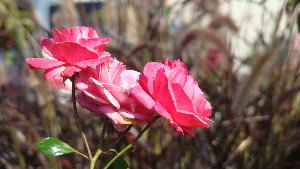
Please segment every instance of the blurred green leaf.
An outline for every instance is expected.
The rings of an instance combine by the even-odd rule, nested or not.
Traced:
[[[76,152],[77,151],[66,143],[62,141],[56,139],[52,137],[49,137],[41,141],[36,144],[38,148],[44,155],[51,156],[58,156],[62,155]]]
[[[113,169],[128,169],[129,168],[127,162],[121,157],[120,157],[114,161],[113,164]]]

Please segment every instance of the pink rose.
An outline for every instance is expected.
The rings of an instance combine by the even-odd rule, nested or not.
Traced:
[[[50,80],[59,79],[63,77],[70,77],[76,72],[78,72],[88,67],[93,67],[107,61],[111,58],[109,52],[102,52],[102,49],[107,45],[110,40],[109,38],[99,38],[96,32],[92,28],[84,27],[74,27],[69,30],[63,27],[60,32],[56,29],[52,29],[54,37],[53,39],[43,38],[41,41],[42,50],[47,54],[54,59],[42,58],[27,58],[26,61],[32,70],[38,68],[40,69],[45,69],[44,78]]]
[[[140,76],[139,83],[140,85],[135,87],[133,90],[133,95],[148,108],[153,109],[160,115],[168,120],[176,129],[176,131],[183,135],[185,131],[188,135],[194,136],[193,128],[199,127],[208,128],[207,122],[213,122],[208,118],[211,114],[211,105],[204,97],[202,92],[198,85],[189,74],[187,69],[183,62],[177,61],[172,62],[165,59],[163,63],[151,62],[145,65],[143,72]]]
[[[80,72],[79,74],[79,78],[76,78],[75,83],[78,90],[82,91],[82,93],[77,95],[77,100],[81,106],[93,112],[105,115],[111,119],[113,123],[115,128],[120,131],[125,129],[129,124],[135,124],[142,125],[146,123],[152,119],[152,114],[149,109],[148,109],[137,101],[131,94],[131,89],[137,85],[138,85],[137,81],[140,73],[132,70],[126,70],[126,66],[116,60],[112,62],[104,63],[96,67],[96,69],[89,68]]]

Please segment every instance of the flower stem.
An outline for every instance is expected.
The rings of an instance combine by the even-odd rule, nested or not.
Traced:
[[[76,150],[76,153],[82,156],[87,159],[89,159],[89,157],[82,153]]]
[[[161,116],[154,116],[156,117],[152,117],[154,118],[148,123],[146,127],[142,129],[142,130],[137,136],[133,142],[134,145],[138,140],[144,133],[149,127],[150,129],[150,126]]]
[[[122,138],[126,135],[131,128],[132,126],[131,125],[127,127],[128,128],[114,140],[102,149],[105,151],[108,150],[110,146],[111,146],[116,143]]]
[[[73,113],[74,118],[76,121],[77,126],[81,132],[82,130],[83,132],[82,128],[82,123],[79,117],[79,115],[77,111],[76,103],[75,92],[75,82],[74,82],[76,74],[75,74],[71,77],[72,87],[72,99],[73,107],[73,111],[74,115]]]
[[[104,168],[104,169],[108,169],[115,160],[116,160],[128,150],[134,146],[131,144],[130,144],[125,148],[112,159]]]
[[[90,169],[94,169],[96,162],[99,156],[102,152],[102,150],[100,149],[98,149],[95,155],[91,160],[90,165]]]
[[[88,151],[89,159],[92,159],[92,156],[89,146],[87,139],[84,133],[85,132],[82,132],[82,136],[87,150]]]
[[[77,111],[76,101],[75,94],[75,81],[74,83],[75,79],[76,73],[71,77],[72,87],[72,96],[73,110],[74,114],[73,115],[76,121],[77,126],[81,132],[84,142],[85,145],[88,152],[89,158],[90,159],[92,159],[92,157],[90,149],[85,135],[82,128],[82,123],[80,119],[79,115]]]
[[[118,159],[121,156],[127,151],[133,147],[134,147],[134,145],[147,129],[161,116],[155,116],[147,125],[146,127],[142,129],[142,130],[138,135],[133,142],[126,147],[111,160],[104,168],[104,169],[108,169],[114,161]]]
[[[104,122],[102,129],[102,130],[99,143],[98,146],[98,148],[101,148],[104,143],[104,138],[106,130],[108,123],[108,117],[105,117]]]

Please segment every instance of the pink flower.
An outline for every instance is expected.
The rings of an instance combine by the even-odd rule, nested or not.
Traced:
[[[96,32],[92,28],[84,27],[74,27],[69,30],[63,27],[60,32],[56,29],[52,29],[54,39],[42,38],[41,41],[42,50],[47,54],[54,59],[44,58],[27,58],[26,61],[32,70],[38,68],[40,69],[45,69],[44,78],[50,80],[59,79],[63,77],[71,77],[75,73],[87,68],[88,67],[94,67],[102,63],[107,61],[111,58],[109,52],[103,52],[102,49],[107,45],[110,40],[109,38],[99,38]]]
[[[125,129],[129,124],[137,124],[142,125],[144,124],[152,119],[152,114],[149,109],[148,109],[138,102],[131,94],[131,90],[134,86],[138,85],[137,81],[140,73],[132,70],[126,70],[126,66],[116,60],[112,62],[104,63],[96,67],[96,69],[89,68],[80,72],[79,74],[79,78],[76,78],[75,83],[78,90],[82,91],[82,93],[77,95],[77,100],[81,106],[93,112],[105,115],[111,119],[113,123],[115,128],[120,131]]]
[[[193,128],[199,127],[208,128],[207,122],[213,122],[208,118],[211,114],[211,105],[204,97],[202,92],[198,85],[189,74],[187,69],[183,62],[179,61],[170,62],[166,59],[161,63],[153,62],[146,64],[143,73],[140,75],[139,84],[141,84],[133,89],[133,95],[149,109],[153,108],[157,113],[168,120],[176,129],[176,131],[183,135],[185,131],[188,135],[194,136]]]

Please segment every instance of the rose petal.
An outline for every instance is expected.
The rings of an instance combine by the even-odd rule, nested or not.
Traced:
[[[85,61],[87,60],[98,59],[98,54],[94,52],[87,49],[87,48],[80,45],[76,43],[70,42],[60,42],[62,43],[57,43],[53,45],[52,49],[51,53],[52,52],[53,57],[59,60],[67,62],[69,64],[74,64],[77,62]]]
[[[69,40],[60,32],[55,28],[52,29],[52,30],[54,38],[53,37],[54,42],[65,42]]]
[[[80,44],[89,48],[90,48],[95,51],[95,52],[100,53],[105,46],[109,43],[110,39],[111,38],[97,38],[95,39],[79,39],[79,44]]]
[[[122,117],[114,108],[108,105],[106,106],[102,106],[98,107],[98,111],[101,111],[102,112],[108,117],[112,120],[113,120],[114,123],[119,124],[132,124],[132,121],[130,119]]]
[[[189,112],[194,112],[194,108],[193,107],[192,102],[185,93],[181,86],[180,85],[176,83],[172,83],[170,89],[172,97],[175,104],[176,110],[183,110]]]
[[[98,109],[99,105],[92,103],[94,102],[90,102],[90,100],[82,93],[76,95],[76,99],[80,105],[80,106],[89,110],[95,113],[98,113],[103,114],[103,112],[99,112]]]
[[[109,105],[105,105],[101,106],[94,104],[87,99],[83,94],[78,94],[76,97],[76,99],[82,107],[86,108],[91,111],[97,113],[104,114],[112,120],[113,120],[114,123],[119,124],[131,124],[131,122],[130,121],[126,121],[123,117],[110,106]]]
[[[141,79],[140,83],[145,86],[148,90],[148,91],[152,96],[153,92],[153,84],[154,76],[156,76],[157,71],[161,69],[165,70],[167,73],[170,69],[167,66],[160,63],[154,62],[150,62],[145,65],[142,76],[140,77]],[[146,81],[146,85],[145,83]]]
[[[85,68],[87,69],[82,70],[79,74],[79,76],[81,80],[86,82],[90,77],[96,78],[97,77],[97,73],[96,73],[95,69],[94,69],[90,67]],[[79,80],[79,78],[76,78],[75,81],[76,84],[76,80]]]
[[[67,41],[72,41],[72,37],[70,31],[64,27],[61,28],[61,32],[67,39]]]
[[[35,68],[43,69],[47,69],[58,66],[65,64],[65,63],[54,59],[42,58],[28,58],[25,60],[28,65],[29,65],[31,69],[37,69]]]
[[[175,123],[172,117],[164,107],[158,102],[156,102],[154,106],[155,111],[160,115],[168,120],[170,124],[174,127],[175,127],[176,131],[182,135],[184,135],[184,133],[182,129],[179,125]]]
[[[80,38],[81,39],[83,38],[86,39],[90,39],[99,38],[96,32],[92,28],[80,26],[76,26],[78,27],[72,27],[70,30],[71,38],[72,36],[71,42],[78,42]]]
[[[97,33],[94,29],[87,27],[88,31],[88,38],[92,39],[95,38],[99,38]]]
[[[49,68],[51,69],[46,69],[44,73],[44,78],[48,80],[56,79],[60,79],[61,77],[61,73],[64,71],[65,67],[63,66],[56,66],[58,67]]]
[[[80,78],[76,78],[75,80],[75,84],[77,89],[80,90],[88,97],[96,103],[101,104],[109,104],[109,103],[105,98],[101,97],[100,92],[98,89],[98,87],[93,84],[95,83],[90,82],[89,78],[94,76],[94,69],[90,68],[90,69],[83,71],[80,72],[79,75]]]
[[[134,119],[149,119],[153,116],[150,115],[150,117],[148,114],[137,112],[139,111],[129,111],[122,108],[121,107],[118,111],[120,115],[122,115],[124,117]]]
[[[172,68],[172,61],[169,61],[168,58],[165,58],[162,62],[162,64],[166,65],[171,68]]]
[[[170,90],[168,85],[168,80],[164,72],[165,70],[161,68],[156,74],[155,78],[153,82],[153,92],[152,96],[155,101],[160,103],[161,105],[165,107],[165,108],[171,115],[176,111],[175,108],[173,100],[171,96]]]
[[[184,71],[188,72],[188,70],[184,63],[179,60],[177,60],[173,61],[173,62],[168,60],[168,58],[165,58],[162,63],[165,65],[166,65],[171,69],[175,68],[176,67],[180,67],[184,69]]]
[[[101,41],[102,39],[102,44],[99,45],[94,48],[98,53],[102,50],[103,50],[104,47],[109,43],[111,39],[109,38],[102,38]]]
[[[203,112],[201,116],[203,117],[207,117],[211,116],[211,112],[212,108],[210,103],[207,101],[206,102]]]
[[[185,132],[189,135],[193,137],[195,137],[195,134],[193,128],[189,128],[183,127],[184,132]]]
[[[129,122],[125,121],[123,117],[111,107],[107,105],[103,105],[103,106],[96,105],[88,101],[83,94],[78,94],[76,97],[77,100],[81,106],[90,110],[96,113],[104,114],[111,119],[114,123],[119,124],[132,124]]]
[[[115,107],[119,109],[120,108],[120,104],[119,103],[114,97],[115,96],[112,96],[110,92],[105,88],[104,88],[102,84],[95,79],[94,78],[90,78],[91,81],[95,83],[95,84],[99,86],[99,88],[104,94],[110,103],[115,106]]]
[[[155,103],[153,99],[142,89],[140,85],[136,86],[131,90],[132,94],[137,100],[140,103],[148,109],[152,109]]]
[[[109,69],[107,70],[109,73],[110,78],[109,83],[112,83],[119,86],[122,82],[121,73],[126,70],[126,66],[122,63],[118,61],[115,58],[112,63],[109,65]]]
[[[172,66],[173,68],[178,67],[180,67],[184,69],[184,71],[188,72],[188,70],[185,64],[179,60],[176,60],[172,62]]]
[[[52,39],[45,38],[41,38],[40,43],[41,43],[41,47],[44,52],[51,57],[53,57],[52,50],[52,46],[53,48],[54,43]],[[65,61],[66,60],[62,60],[59,56],[58,58],[54,58],[61,61]]]
[[[181,67],[176,67],[172,69],[167,73],[167,76],[170,83],[177,83],[181,85],[182,86],[186,83],[187,77],[187,72]]]
[[[113,122],[114,123],[112,123],[114,128],[118,131],[121,132],[125,131],[128,127],[128,125],[121,124],[117,124]]]
[[[111,56],[109,55],[104,55],[104,56],[98,59],[95,59],[87,60],[75,63],[73,64],[75,65],[82,68],[91,67],[95,67],[101,64],[110,60],[111,60]]]
[[[209,128],[208,124],[201,118],[196,116],[196,115],[190,112],[186,112],[186,111],[181,110],[177,112],[176,113],[173,117],[174,121],[179,125],[185,127],[194,128],[196,127]]]
[[[96,104],[109,104],[109,102],[98,96],[100,95],[96,94],[98,93],[96,92],[91,89],[86,85],[83,83],[79,83],[76,85],[76,89],[77,88],[82,91],[85,95],[86,97],[90,98],[91,102],[95,103]]]
[[[75,73],[81,71],[81,69],[75,66],[69,66],[71,67],[67,67],[62,73],[62,76],[66,77],[70,77]]]
[[[126,81],[121,84],[122,88],[127,89],[133,88],[134,86],[138,85],[138,82],[137,81],[139,77],[140,73],[136,71],[130,70],[126,70],[122,72],[120,76],[121,76],[121,79],[125,79],[122,81]]]

